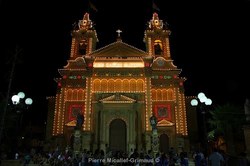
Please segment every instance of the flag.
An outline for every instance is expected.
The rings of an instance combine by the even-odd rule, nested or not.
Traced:
[[[153,2],[152,7],[154,8],[152,9],[159,12],[160,10],[158,6],[156,5],[154,1]]]
[[[96,13],[98,10],[94,4],[89,0],[89,8],[95,11]]]

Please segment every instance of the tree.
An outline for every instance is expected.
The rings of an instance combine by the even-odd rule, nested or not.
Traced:
[[[214,133],[209,136],[213,136],[215,140],[221,136],[225,139],[228,153],[234,155],[236,151],[235,147],[236,141],[240,141],[244,142],[244,137],[243,130],[242,128],[245,122],[245,116],[243,107],[234,104],[226,103],[227,104],[217,106],[214,110],[210,111],[211,117],[209,121],[209,126],[210,124],[211,129],[210,133]]]

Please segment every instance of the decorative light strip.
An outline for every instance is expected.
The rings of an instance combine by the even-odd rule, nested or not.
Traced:
[[[144,62],[94,62],[93,67],[96,68],[143,68],[145,67]]]
[[[55,103],[54,117],[53,122],[53,135],[57,135],[57,131],[56,133],[57,129],[57,122],[56,124],[57,120],[56,122],[57,118],[58,112],[57,106],[58,108],[58,94],[56,94]]]
[[[89,103],[88,115],[87,113],[88,117],[88,130],[90,131],[91,122],[92,108],[92,103],[91,102],[87,102]],[[90,82],[90,87],[91,89],[90,90],[94,87],[93,86],[93,80],[91,77]],[[92,92],[90,91],[89,100],[87,101],[92,101]]]
[[[185,125],[184,130],[184,135],[188,135],[187,125],[187,121],[186,110],[185,97],[183,92],[182,94],[183,105],[183,109],[184,111],[183,112],[184,116],[183,114],[184,118],[184,127]]]
[[[147,91],[148,93],[147,88],[147,79],[146,77],[144,82],[145,90],[145,107],[146,105],[145,112],[145,117],[146,127],[146,131],[149,131],[149,125],[148,118],[149,120],[148,113],[148,100],[147,95],[148,95]]]
[[[77,39],[73,38],[72,39],[71,50],[70,57],[74,57],[75,49],[75,40]]]
[[[171,57],[170,53],[170,49],[169,38],[166,38],[166,43],[167,57],[170,58]]]
[[[183,118],[184,120],[183,113],[183,106],[182,108],[183,104],[182,95],[181,95],[179,87],[178,89],[177,87],[178,91],[178,101],[179,105],[178,103],[179,115],[180,131],[181,134],[184,135],[184,126],[185,128],[184,123]]]
[[[86,98],[84,108],[85,106],[84,110],[85,108],[84,113],[84,117],[86,117],[86,121],[87,123],[87,112],[86,114],[87,110],[88,99],[88,95],[89,91],[88,93],[89,90],[89,86],[88,82],[89,78],[86,78],[86,93],[85,94]],[[86,122],[85,124],[84,122],[83,129],[84,130],[86,130],[86,125],[87,127]]]
[[[103,103],[133,103],[133,101],[103,101]]]
[[[152,41],[151,38],[148,38],[148,50],[149,48],[148,52],[149,50],[149,55],[153,56],[152,55],[152,48],[151,47],[152,43],[151,45]]]
[[[88,52],[89,51],[90,54],[92,52],[92,48],[93,38],[89,38],[89,43],[88,44],[89,48]]]
[[[175,115],[176,127],[177,134],[181,133],[180,132],[179,129],[179,125],[178,112],[177,106],[175,106],[175,110],[173,111],[175,111]]]
[[[59,126],[59,134],[62,134],[63,132],[63,125],[64,127],[63,120],[63,116],[62,101],[62,95],[63,97],[62,93],[63,95],[62,90],[64,88],[61,88],[59,98],[59,116],[58,116],[60,120],[59,123],[60,121]]]
[[[84,76],[79,76],[81,75],[75,76],[68,76],[67,78],[66,74],[64,77],[63,75],[63,79],[68,79],[66,78],[73,79],[86,79],[86,77]]]
[[[164,75],[161,75],[157,76],[159,75],[155,75],[150,77],[153,79],[171,79],[172,77],[173,76],[166,75],[162,76]]]

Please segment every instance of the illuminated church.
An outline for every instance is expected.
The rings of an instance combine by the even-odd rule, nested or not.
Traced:
[[[72,40],[70,57],[67,62],[66,66],[58,70],[61,77],[56,79],[58,89],[55,97],[50,98],[48,125],[52,126],[46,131],[51,133],[52,137],[58,140],[64,140],[64,144],[69,145],[72,143],[72,137],[76,123],[76,117],[79,112],[84,115],[84,120],[81,137],[82,143],[82,149],[94,150],[98,148],[105,150],[106,146],[113,150],[129,151],[134,148],[147,150],[151,149],[151,127],[149,119],[152,115],[156,115],[158,123],[157,126],[159,138],[159,151],[167,151],[171,147],[177,148],[181,146],[185,149],[189,148],[188,141],[187,119],[184,90],[183,84],[186,78],[179,77],[181,70],[175,66],[171,57],[169,39],[170,31],[159,17],[157,13],[153,13],[152,18],[148,23],[144,33],[144,42],[146,46],[146,51],[134,47],[122,41],[119,29],[117,40],[110,44],[96,50],[98,38],[92,22],[87,12],[72,31]]]

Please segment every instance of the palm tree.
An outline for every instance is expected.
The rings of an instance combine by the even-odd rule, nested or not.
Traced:
[[[209,121],[210,126],[212,130],[210,131],[215,139],[216,139],[221,136],[225,139],[227,147],[227,150],[229,154],[234,155],[236,150],[235,147],[236,140],[240,140],[244,139],[243,129],[242,128],[245,122],[245,116],[243,107],[234,104],[226,103],[226,104],[215,107],[215,109],[214,110],[209,112],[211,115],[211,117]]]

